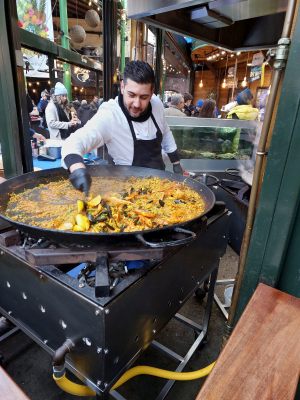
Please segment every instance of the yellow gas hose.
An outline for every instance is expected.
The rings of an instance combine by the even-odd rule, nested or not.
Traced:
[[[147,366],[139,366],[132,368],[124,373],[120,379],[116,383],[112,388],[112,390],[116,389],[122,385],[127,381],[132,378],[138,375],[150,375],[172,380],[180,380],[185,381],[198,379],[206,376],[210,373],[214,366],[215,361],[206,367],[196,371],[190,372],[175,372]],[[95,391],[84,385],[74,383],[67,378],[66,378],[65,374],[60,377],[56,377],[53,373],[53,377],[56,383],[61,389],[70,394],[80,396],[94,396],[96,395]]]
[[[95,396],[96,392],[87,386],[73,382],[66,377],[65,374],[60,377],[56,377],[53,373],[53,378],[60,389],[72,395],[81,396]]]

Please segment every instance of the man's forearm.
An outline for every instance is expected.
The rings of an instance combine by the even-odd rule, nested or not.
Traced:
[[[72,172],[76,169],[85,167],[83,158],[81,155],[77,154],[69,154],[64,158],[64,162],[67,168],[71,172]]]

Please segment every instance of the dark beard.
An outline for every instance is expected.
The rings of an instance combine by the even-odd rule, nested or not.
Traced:
[[[143,122],[150,118],[152,111],[151,101],[149,104],[146,110],[145,110],[137,117],[132,117],[124,104],[123,97],[124,96],[120,93],[118,96],[118,101],[119,105],[121,108],[127,119],[130,119],[131,121],[138,122]]]

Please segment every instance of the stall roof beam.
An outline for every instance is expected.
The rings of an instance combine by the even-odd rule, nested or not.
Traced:
[[[21,28],[17,28],[19,29],[20,38],[22,46],[38,52],[43,53],[48,55],[52,55],[56,58],[69,63],[79,66],[83,68],[99,71],[100,69],[97,65],[87,58],[78,53],[76,53],[71,50],[66,49],[62,47],[47,39],[38,36],[32,33]]]

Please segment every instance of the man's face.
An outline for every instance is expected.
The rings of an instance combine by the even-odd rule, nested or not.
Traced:
[[[96,96],[94,96],[93,100],[96,104],[98,102],[99,98]]]
[[[121,82],[121,92],[123,96],[123,100],[124,104],[130,115],[130,116],[135,118],[140,116],[147,108],[153,94],[153,89],[150,83],[146,84],[142,84],[134,82],[129,78],[124,85],[124,81]]]
[[[185,105],[189,107],[191,104],[192,100],[187,100],[185,104]]]

